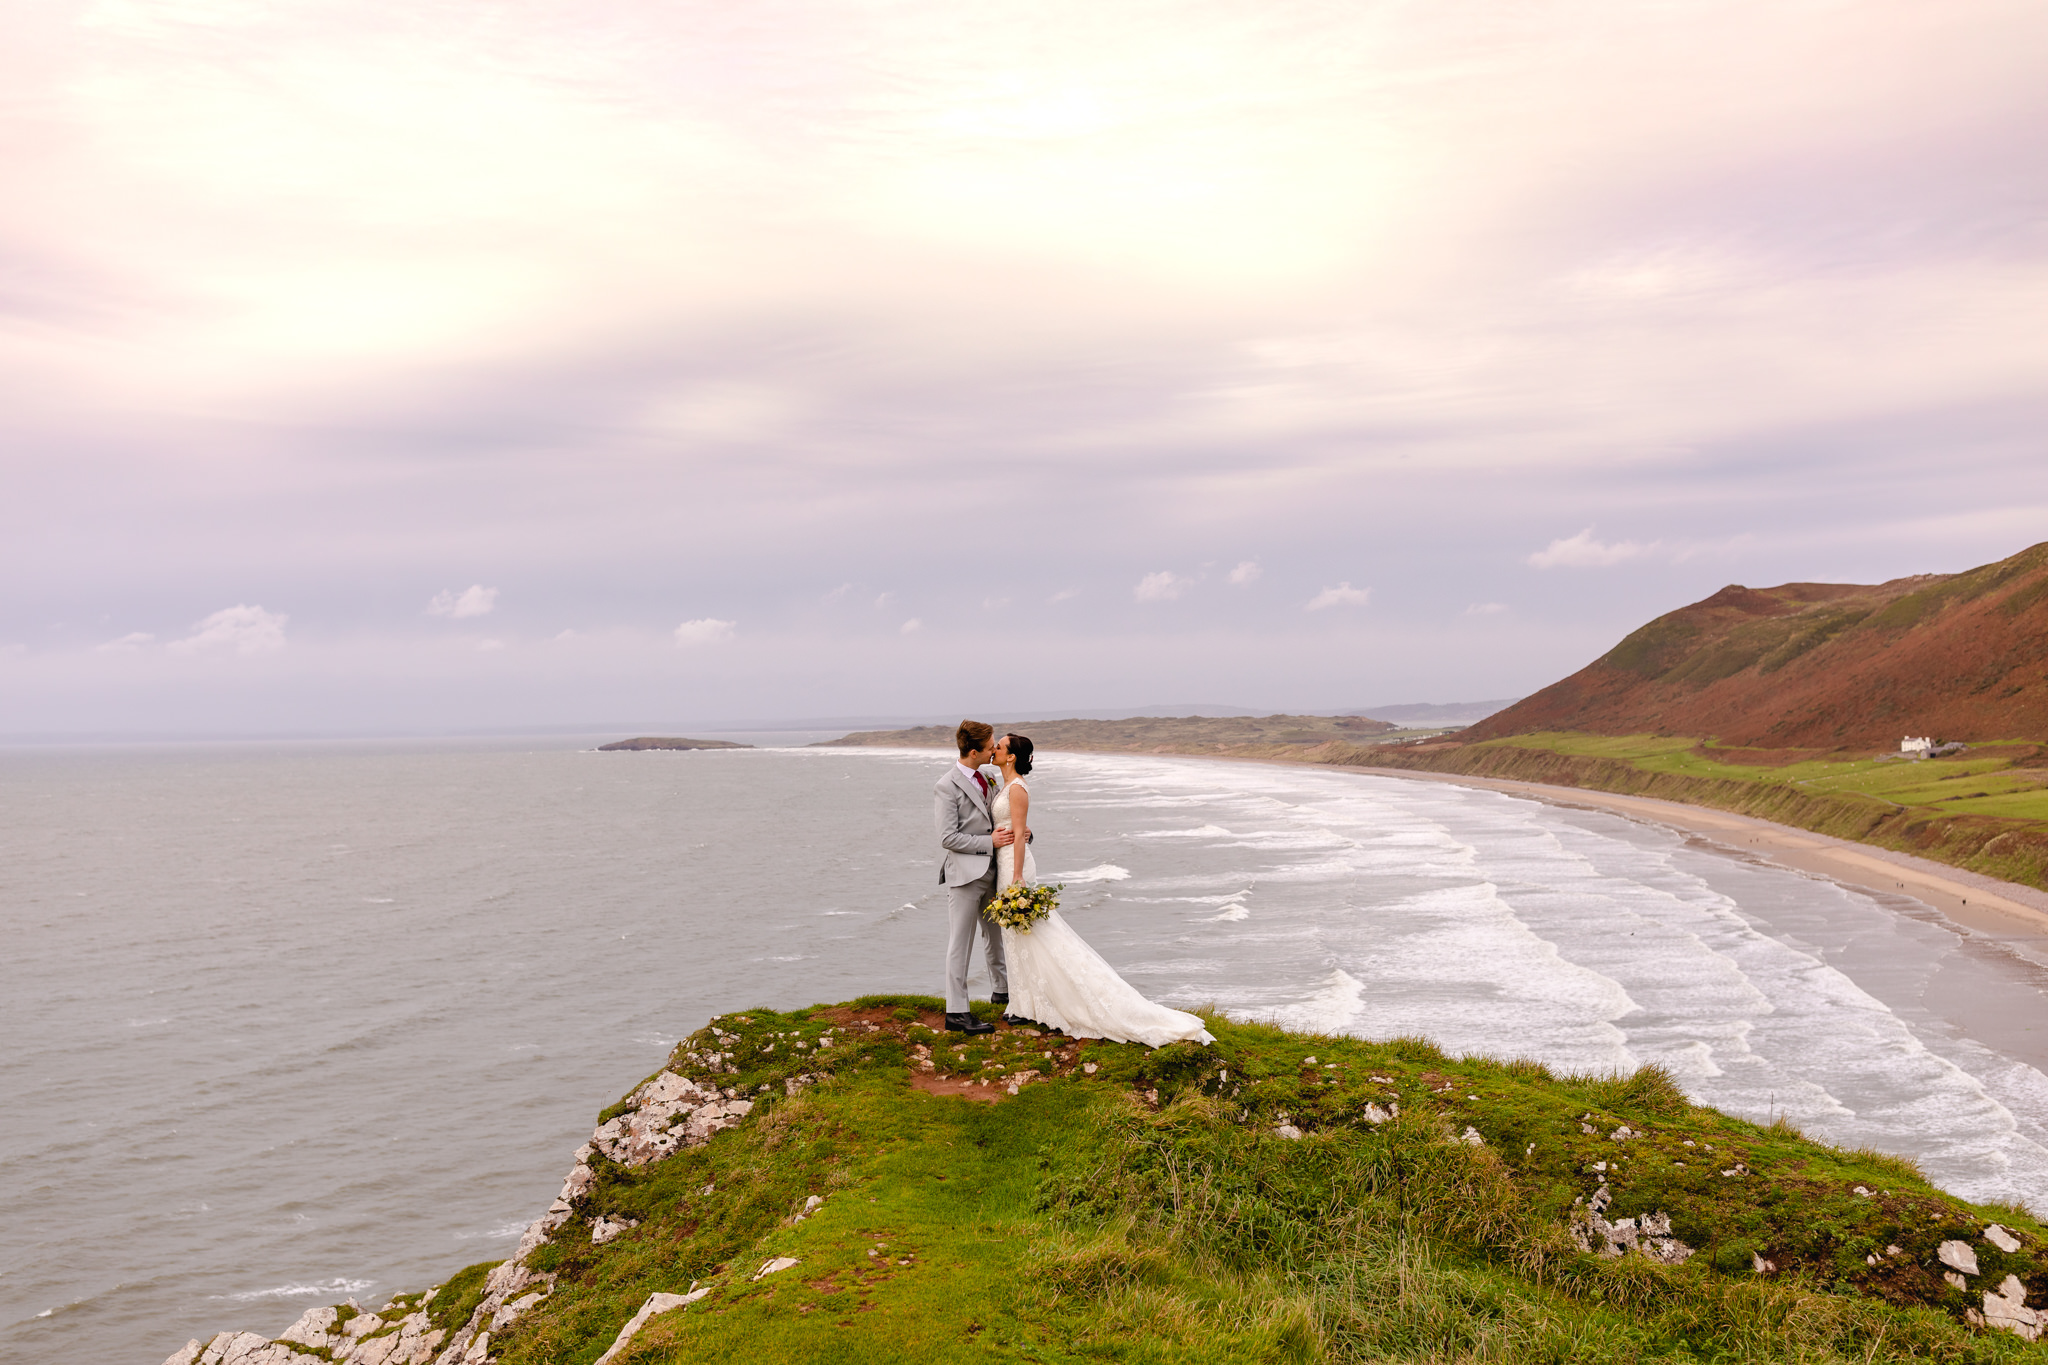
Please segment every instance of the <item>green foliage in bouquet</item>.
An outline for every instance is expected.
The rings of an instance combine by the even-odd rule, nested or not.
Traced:
[[[1058,895],[1064,884],[1029,886],[1019,882],[1008,887],[991,901],[985,912],[994,922],[1020,933],[1028,933],[1032,925],[1047,916],[1059,903]]]

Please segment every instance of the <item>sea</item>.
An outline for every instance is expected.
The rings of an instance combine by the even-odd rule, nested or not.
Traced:
[[[802,747],[803,735],[758,735],[759,748],[687,752],[595,752],[600,738],[139,745],[0,749],[0,1331],[0,1361],[157,1364],[191,1338],[230,1328],[275,1334],[311,1305],[424,1288],[469,1263],[503,1257],[550,1200],[600,1110],[659,1067],[676,1041],[722,1011],[942,989],[943,897],[936,879],[930,791],[951,757],[930,751]],[[1457,786],[1308,768],[1170,757],[1044,753],[1033,782],[1037,866],[1065,886],[1064,913],[1139,989],[1164,1002],[1364,1038],[1423,1034],[1447,1049],[1602,1073],[1661,1063],[1699,1100],[1758,1121],[1783,1115],[1822,1141],[1908,1154],[1955,1194],[2048,1209],[2048,977],[2040,942],[1972,933],[1916,900],[1849,889],[1702,839],[1608,813]]]

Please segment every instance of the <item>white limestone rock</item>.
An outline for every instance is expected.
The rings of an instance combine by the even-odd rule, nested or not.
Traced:
[[[590,1239],[593,1244],[601,1245],[614,1239],[626,1231],[639,1225],[638,1220],[600,1216],[591,1226]]]
[[[544,1299],[548,1292],[544,1289],[531,1292],[505,1304],[494,1313],[490,1323],[490,1331],[499,1332]]]
[[[2000,1225],[1995,1223],[1985,1227],[1982,1236],[2004,1253],[2012,1254],[2020,1251],[2021,1245],[2018,1239]]]
[[[337,1311],[332,1305],[309,1309],[295,1322],[275,1339],[281,1341],[297,1342],[310,1347],[330,1349],[337,1343],[331,1340]]]
[[[800,1262],[797,1258],[785,1257],[776,1257],[764,1263],[761,1268],[750,1278],[757,1281],[769,1275],[797,1266]]]
[[[638,1089],[628,1100],[628,1110],[599,1127],[592,1135],[591,1146],[613,1160],[628,1166],[641,1166],[669,1155],[683,1147],[699,1145],[717,1132],[736,1123],[752,1111],[752,1101],[726,1098],[715,1088],[700,1087],[690,1079],[665,1071]]]
[[[1632,1218],[1610,1221],[1603,1215],[1613,1199],[1609,1188],[1602,1184],[1590,1203],[1575,1208],[1568,1230],[1579,1250],[1609,1258],[1619,1258],[1633,1251],[1661,1264],[1678,1265],[1690,1258],[1695,1249],[1673,1236],[1668,1213],[1660,1211]]]
[[[1289,1140],[1300,1140],[1304,1135],[1301,1129],[1290,1123],[1283,1123],[1276,1126],[1273,1131],[1279,1137]]]
[[[1464,1144],[1474,1146],[1485,1146],[1485,1139],[1475,1128],[1468,1125],[1464,1130],[1459,1139]]]
[[[2026,1289],[2016,1276],[2007,1274],[1997,1291],[1986,1291],[1983,1296],[1983,1318],[1987,1327],[2011,1332],[2033,1342],[2041,1338],[2045,1324],[2041,1313],[2025,1306]]]
[[[1938,1247],[1938,1258],[1941,1263],[1965,1274],[1974,1276],[1981,1273],[1974,1250],[1965,1242],[1958,1240],[1946,1240]]]
[[[1378,1104],[1369,1102],[1365,1106],[1361,1115],[1367,1123],[1376,1126],[1389,1122],[1392,1116]]]
[[[635,1315],[621,1330],[612,1345],[595,1361],[593,1365],[607,1365],[625,1349],[648,1319],[658,1314],[682,1308],[703,1298],[711,1292],[707,1287],[682,1295],[667,1293],[653,1293]]]

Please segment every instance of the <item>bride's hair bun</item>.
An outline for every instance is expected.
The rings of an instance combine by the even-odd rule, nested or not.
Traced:
[[[1014,760],[1019,776],[1028,774],[1032,768],[1033,742],[1027,737],[1012,733],[1006,736],[1009,742],[1010,753]]]

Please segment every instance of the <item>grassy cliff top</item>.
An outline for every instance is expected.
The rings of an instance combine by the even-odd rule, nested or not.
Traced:
[[[613,1361],[1670,1361],[2044,1359],[2048,1349],[1968,1322],[2000,1284],[2048,1302],[2048,1231],[2022,1208],[1973,1206],[1930,1186],[1907,1160],[1816,1144],[1783,1123],[1760,1127],[1693,1104],[1655,1067],[1624,1077],[1559,1076],[1531,1063],[1452,1058],[1417,1038],[1373,1043],[1208,1018],[1217,1043],[1149,1049],[1007,1029],[976,1039],[935,1031],[940,1001],[923,997],[868,997],[841,1005],[724,1015],[679,1045],[665,1070],[755,1102],[745,1119],[698,1145],[634,1168],[591,1156],[595,1180],[571,1201],[572,1215],[525,1263],[553,1279],[549,1294],[490,1339],[492,1357],[507,1362],[592,1362],[654,1293],[710,1291],[687,1307],[650,1318]],[[476,1266],[436,1294],[447,1313],[483,1281]],[[1944,1243],[1969,1251],[1971,1275],[1943,1264]]]

